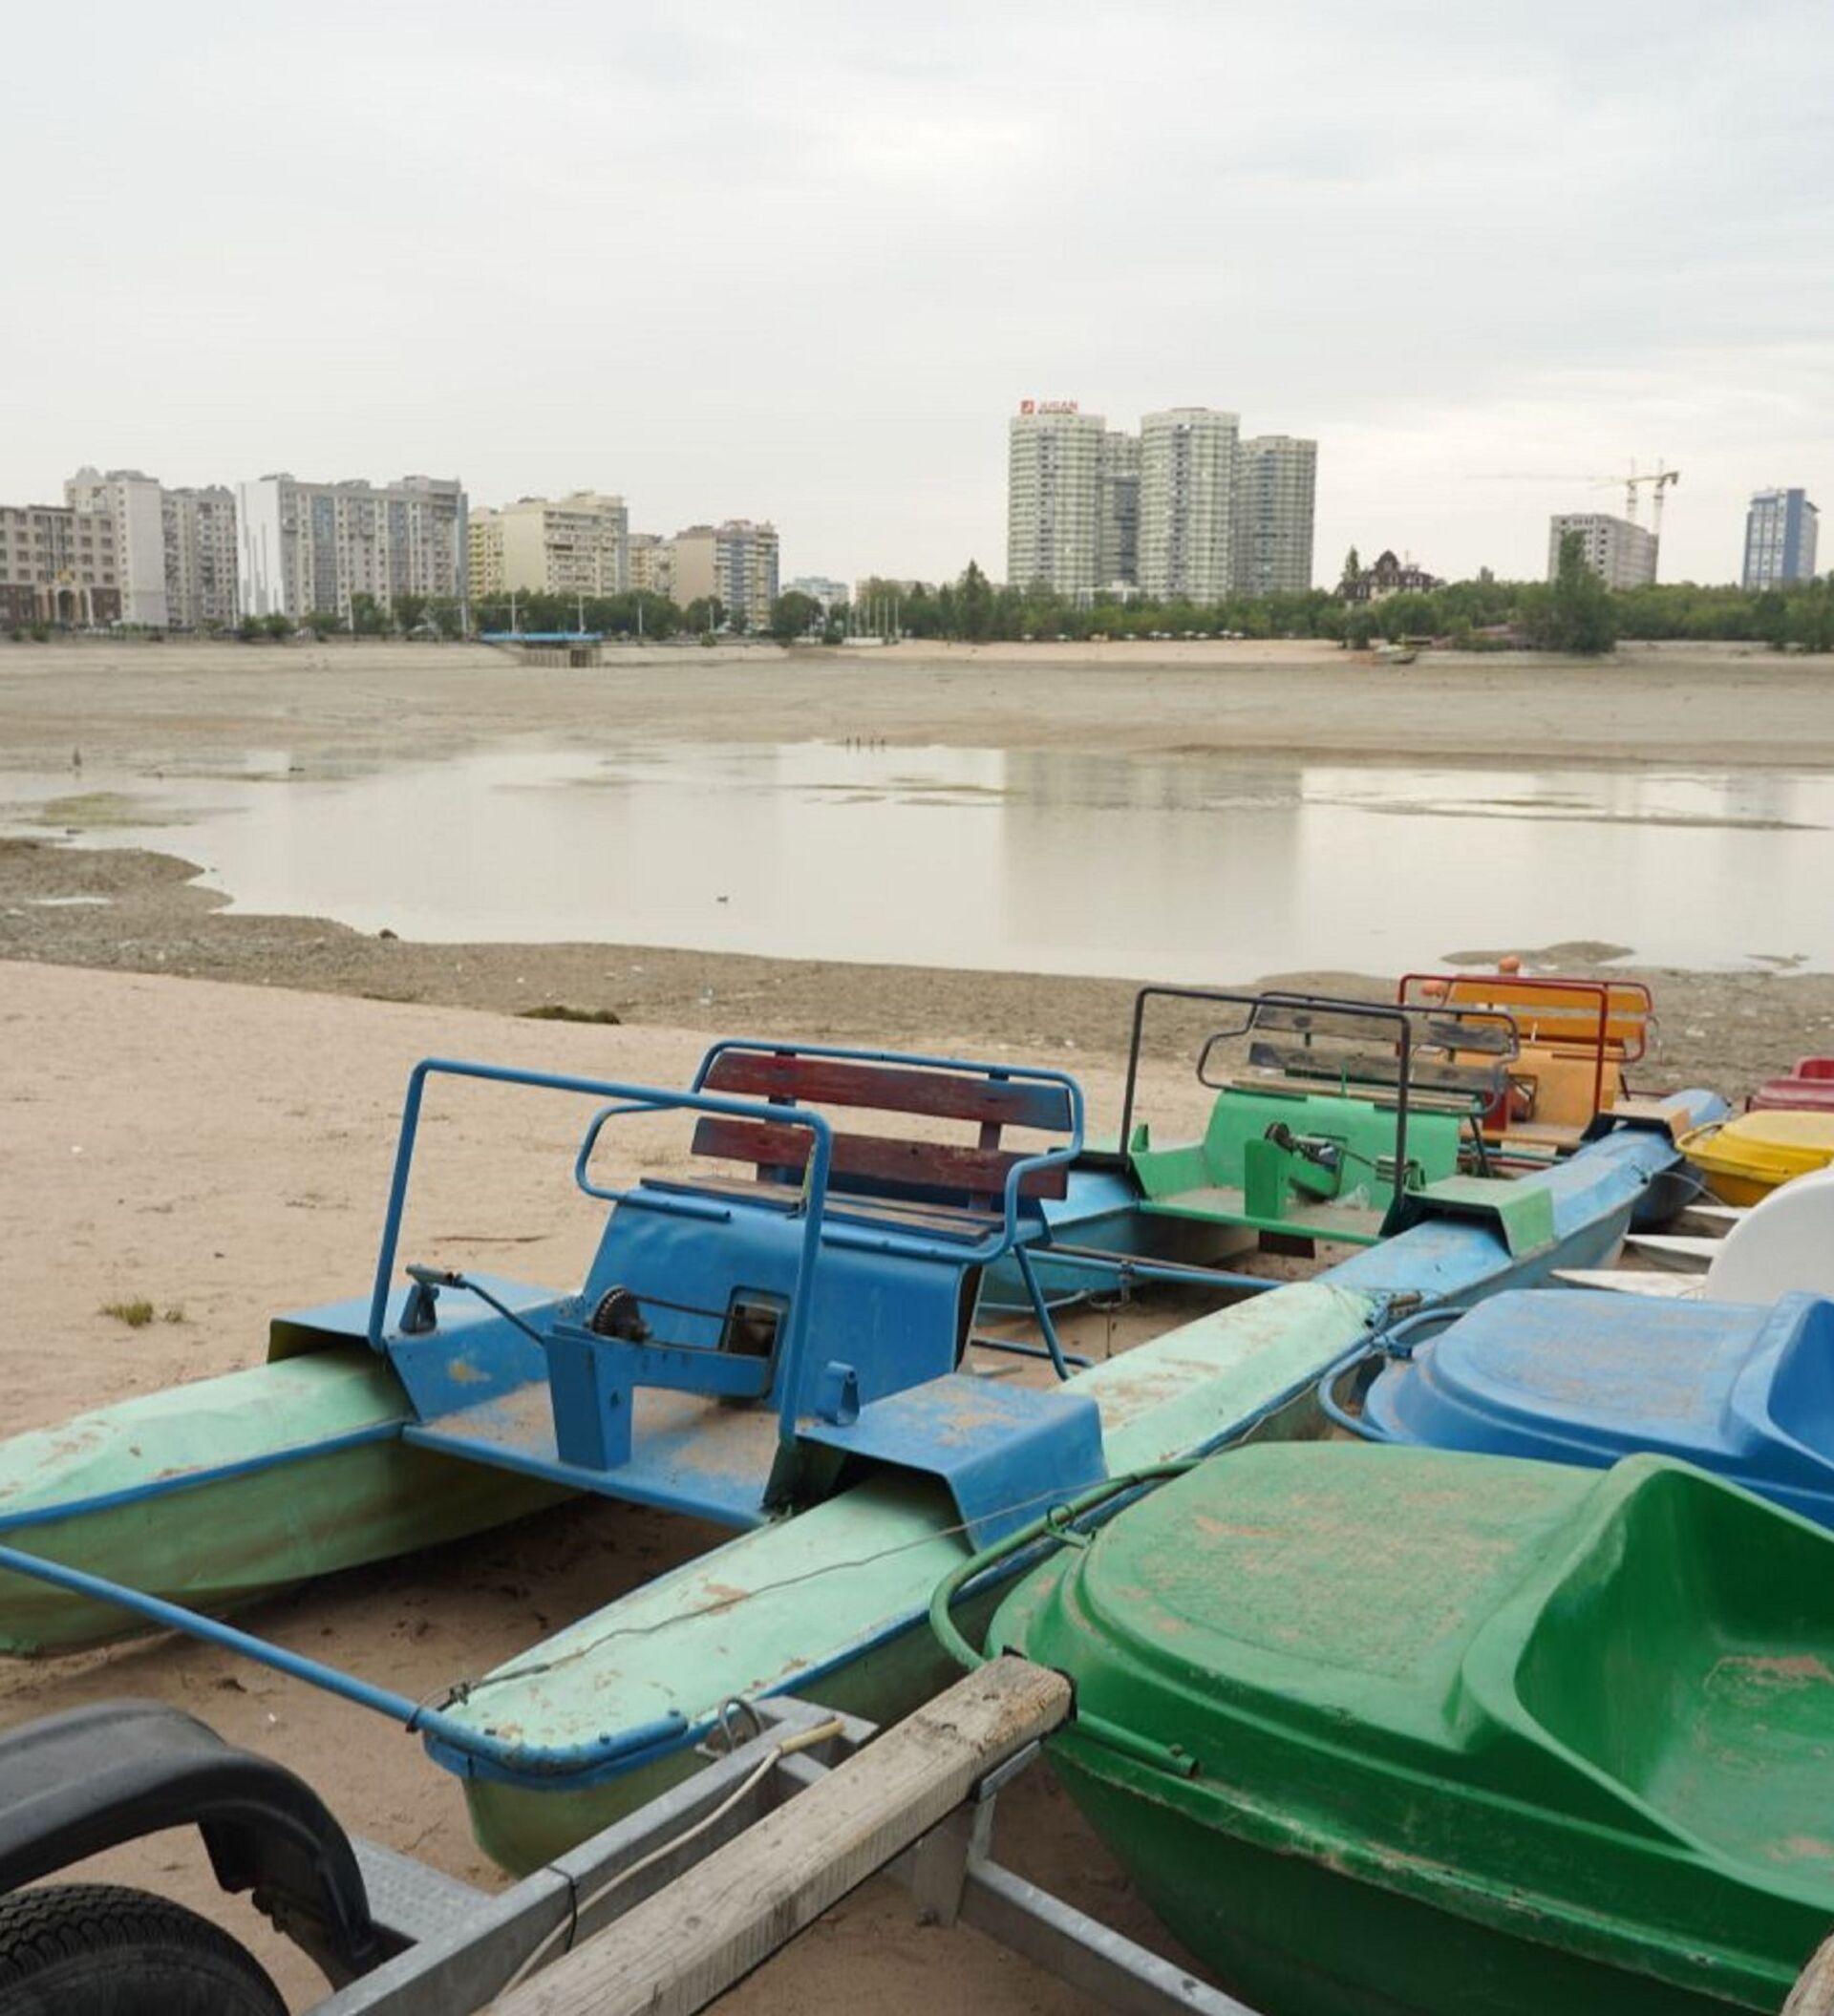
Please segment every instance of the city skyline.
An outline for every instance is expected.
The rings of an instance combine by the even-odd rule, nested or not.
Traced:
[[[1092,412],[1146,413],[1212,388],[1262,428],[1319,438],[1330,464],[1314,545],[1321,578],[1353,542],[1411,548],[1444,574],[1537,575],[1548,515],[1610,506],[1586,480],[1663,456],[1688,473],[1666,524],[1665,576],[1727,580],[1749,495],[1772,481],[1834,491],[1834,273],[1802,249],[1826,241],[1832,49],[1808,0],[1765,0],[1747,32],[1703,0],[1675,0],[1661,27],[1565,0],[1493,9],[1479,38],[1432,8],[1386,15],[1315,0],[1262,16],[1167,0],[1120,13],[940,1],[918,35],[887,32],[879,12],[797,0],[765,13],[719,0],[679,17],[544,0],[505,48],[501,15],[462,0],[437,26],[348,4],[223,17],[193,0],[152,11],[105,0],[85,16],[82,91],[21,93],[0,130],[0,162],[32,197],[12,221],[11,271],[31,280],[0,334],[10,410],[4,493],[50,502],[72,465],[141,466],[181,486],[279,468],[458,470],[480,499],[607,484],[643,500],[646,523],[692,523],[711,498],[769,506],[798,559],[840,577],[997,567],[1003,543],[1003,445],[986,423],[1026,394],[1076,396]],[[56,75],[68,53],[59,25],[29,11],[9,47],[17,75]],[[121,197],[185,189],[156,232],[126,228]],[[1149,64],[1174,51],[1176,88],[1144,82]]]

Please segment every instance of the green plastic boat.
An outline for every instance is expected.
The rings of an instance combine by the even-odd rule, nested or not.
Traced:
[[[1686,1467],[1636,1456],[1607,1473],[1418,1449],[1269,1444],[1214,1458],[1123,1512],[1082,1550],[1062,1553],[1013,1591],[996,1613],[988,1643],[1064,1670],[1076,1684],[1078,1719],[1052,1741],[1054,1763],[1077,1800],[1171,1929],[1230,1985],[1277,2016],[1631,2016],[1778,2008],[1834,1918],[1834,1536]]]

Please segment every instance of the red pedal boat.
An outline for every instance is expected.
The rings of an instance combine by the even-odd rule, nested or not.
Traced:
[[[1834,1057],[1808,1057],[1798,1060],[1789,1075],[1765,1081],[1747,1100],[1747,1110],[1803,1110],[1834,1112]]]

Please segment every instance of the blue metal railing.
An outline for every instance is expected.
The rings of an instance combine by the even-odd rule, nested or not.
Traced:
[[[573,1744],[539,1745],[460,1722],[447,1712],[256,1637],[222,1621],[113,1581],[0,1544],[0,1568],[139,1615],[151,1623],[224,1648],[399,1722],[404,1727],[470,1758],[486,1772],[522,1781],[572,1780],[598,1775],[681,1742],[689,1730],[680,1711]]]
[[[586,1171],[606,1121],[633,1114],[691,1111],[744,1119],[765,1119],[807,1129],[813,1140],[801,1208],[805,1217],[784,1340],[784,1432],[790,1433],[813,1298],[809,1291],[821,1242],[832,1149],[832,1128],[823,1115],[805,1110],[691,1092],[683,1093],[617,1082],[435,1058],[418,1062],[410,1076],[377,1263],[367,1334],[373,1349],[386,1353],[386,1316],[426,1082],[433,1075],[447,1075],[610,1099],[589,1122],[574,1163],[575,1181],[586,1195],[615,1203],[633,1194],[592,1183]]]

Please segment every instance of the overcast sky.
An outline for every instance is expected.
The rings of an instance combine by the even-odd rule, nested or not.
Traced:
[[[788,574],[955,573],[970,555],[1003,572],[1006,420],[1021,397],[1075,398],[1118,425],[1172,403],[1232,408],[1248,430],[1318,436],[1317,574],[1333,579],[1345,547],[1405,549],[1441,574],[1540,572],[1549,510],[1623,507],[1595,478],[1664,457],[1684,474],[1668,505],[1663,578],[1732,578],[1753,487],[1802,482],[1834,518],[1834,40],[1826,0],[1537,0],[1531,5],[1144,0],[826,5],[821,0],[415,5],[101,0],[75,16],[41,5],[10,19],[0,124],[7,217],[0,339],[0,501],[53,499],[79,462],[142,467],[173,483],[237,479],[282,468],[311,477],[457,473],[478,504],[581,486],[623,491],[638,530],[729,515],[775,518]]]

